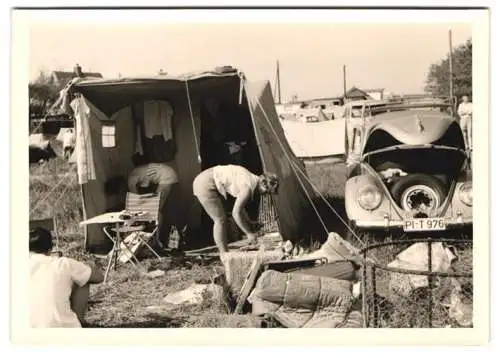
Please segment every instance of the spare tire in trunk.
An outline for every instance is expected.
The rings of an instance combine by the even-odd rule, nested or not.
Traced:
[[[409,174],[406,176],[402,177],[396,182],[394,184],[390,190],[395,201],[405,210],[415,210],[420,205],[437,208],[442,204],[446,197],[447,191],[444,183],[433,175],[423,174]]]

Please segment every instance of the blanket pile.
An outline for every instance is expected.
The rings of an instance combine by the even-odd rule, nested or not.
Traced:
[[[284,273],[272,270],[268,270],[262,274],[249,298],[250,303],[252,303],[252,311],[254,315],[271,317],[287,328],[332,328],[363,327],[362,313],[354,307],[355,299],[352,294],[352,282],[328,277],[308,275],[297,273]]]

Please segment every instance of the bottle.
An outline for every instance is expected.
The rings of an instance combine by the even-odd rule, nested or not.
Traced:
[[[168,244],[168,248],[173,249],[178,249],[179,247],[180,240],[180,236],[179,232],[175,226],[172,226],[170,230],[169,240]]]

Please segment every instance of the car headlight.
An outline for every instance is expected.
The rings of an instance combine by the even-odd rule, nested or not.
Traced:
[[[462,202],[466,205],[468,206],[472,206],[473,200],[473,194],[472,185],[471,181],[466,183],[462,184],[459,189],[459,197]]]
[[[361,207],[366,210],[373,210],[377,208],[381,204],[382,200],[382,193],[374,186],[366,186],[358,191],[358,202]]]

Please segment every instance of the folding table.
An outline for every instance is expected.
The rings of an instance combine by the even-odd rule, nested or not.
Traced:
[[[118,212],[110,212],[101,214],[89,219],[80,222],[80,226],[95,224],[115,224],[116,236],[114,240],[110,237],[109,233],[103,230],[105,233],[114,243],[105,273],[104,282],[106,282],[110,269],[112,268],[116,269],[117,262],[121,248],[122,239],[121,236],[122,228],[129,223],[135,221],[140,221],[141,217],[140,213],[135,214],[125,210]],[[132,261],[134,258],[140,267],[139,261],[135,255],[127,245],[123,245],[131,256],[130,261],[134,266],[137,264]],[[123,216],[127,216],[126,220]],[[137,229],[132,230],[137,232]]]

